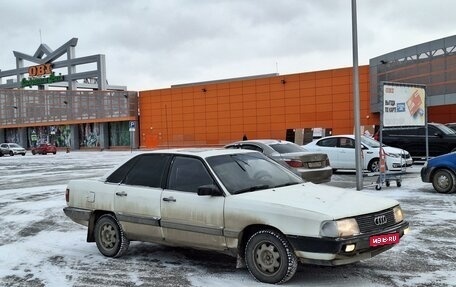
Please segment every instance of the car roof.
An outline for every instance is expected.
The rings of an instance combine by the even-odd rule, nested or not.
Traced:
[[[258,143],[267,145],[276,144],[286,144],[293,143],[285,140],[267,139],[256,139],[254,140],[250,140],[238,141],[233,143],[227,144],[230,145],[246,143]]]
[[[346,137],[354,139],[356,137],[352,134],[344,134],[340,135],[336,135],[323,137],[317,140],[331,138],[335,138]]]
[[[220,155],[225,155],[247,153],[251,153],[256,151],[249,150],[235,149],[212,148],[211,148],[177,148],[173,149],[162,149],[156,150],[149,152],[145,152],[149,154],[161,153],[172,154],[197,156],[203,158]]]

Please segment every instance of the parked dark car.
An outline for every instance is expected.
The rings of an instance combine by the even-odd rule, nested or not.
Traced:
[[[434,188],[437,192],[442,193],[451,193],[456,192],[456,151],[451,153],[433,158],[427,161],[421,170],[421,177],[423,182],[432,182]]]
[[[446,125],[446,126],[456,131],[456,123],[448,123],[444,125]]]
[[[409,126],[407,127],[384,127],[382,131],[382,142],[387,145],[401,148],[408,151],[413,158],[424,158],[426,155],[426,147],[425,126]],[[432,157],[441,155],[456,151],[456,132],[450,128],[442,124],[436,123],[428,123],[428,132],[429,154]]]
[[[19,145],[15,143],[4,143],[0,144],[0,156],[7,155],[13,156],[16,155],[21,154],[19,155],[25,156],[26,152],[26,150],[22,147]]]
[[[259,151],[292,171],[307,181],[317,183],[330,182],[332,175],[332,168],[327,154],[319,152],[311,152],[292,142],[282,140],[266,139],[261,140],[249,140],[236,142],[225,146],[225,148],[236,149],[245,149]]]
[[[56,154],[57,150],[56,146],[53,145],[48,143],[43,143],[45,144],[41,144],[36,147],[32,148],[31,152],[32,152],[33,155],[37,154],[41,154],[45,155],[48,153]]]

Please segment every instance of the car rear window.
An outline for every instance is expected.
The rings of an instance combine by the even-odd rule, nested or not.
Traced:
[[[299,152],[301,152],[305,151],[304,149],[299,146],[295,144],[289,143],[279,143],[277,144],[270,144],[270,147],[274,149],[276,151],[281,154]]]

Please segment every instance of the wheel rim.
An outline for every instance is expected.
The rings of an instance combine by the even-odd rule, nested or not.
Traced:
[[[445,190],[448,189],[449,185],[450,185],[449,180],[449,178],[448,177],[444,175],[439,175],[437,179],[437,183],[439,187]]]
[[[115,228],[110,224],[107,224],[103,225],[100,231],[100,240],[104,248],[108,249],[112,249],[115,245],[117,241],[117,236]]]
[[[258,270],[268,275],[274,274],[279,268],[281,264],[281,260],[280,255],[277,249],[274,245],[269,242],[262,242],[258,244],[255,250],[255,265],[257,266]]]
[[[379,161],[373,161],[371,165],[371,171],[375,172],[379,171]]]

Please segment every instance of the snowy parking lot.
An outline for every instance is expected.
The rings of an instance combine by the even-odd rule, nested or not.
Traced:
[[[94,243],[86,243],[86,228],[73,222],[65,216],[62,210],[65,205],[64,193],[67,180],[79,178],[99,177],[137,152],[123,151],[78,151],[44,156],[27,154],[26,156],[0,157],[0,286],[218,286],[269,286],[258,282],[244,269],[235,269],[236,259],[216,253],[189,249],[168,247],[147,243],[133,242],[125,256],[115,259],[102,256]],[[402,177],[402,186],[398,187],[394,184],[376,191],[373,177],[365,177],[363,192],[396,199],[400,202],[411,227],[411,232],[402,238],[397,246],[371,259],[350,265],[335,267],[325,267],[301,265],[296,275],[284,286],[456,286],[456,194],[437,194],[429,183],[422,183],[419,175],[420,165],[413,165]],[[329,184],[355,190],[355,175],[351,173],[336,173]]]

